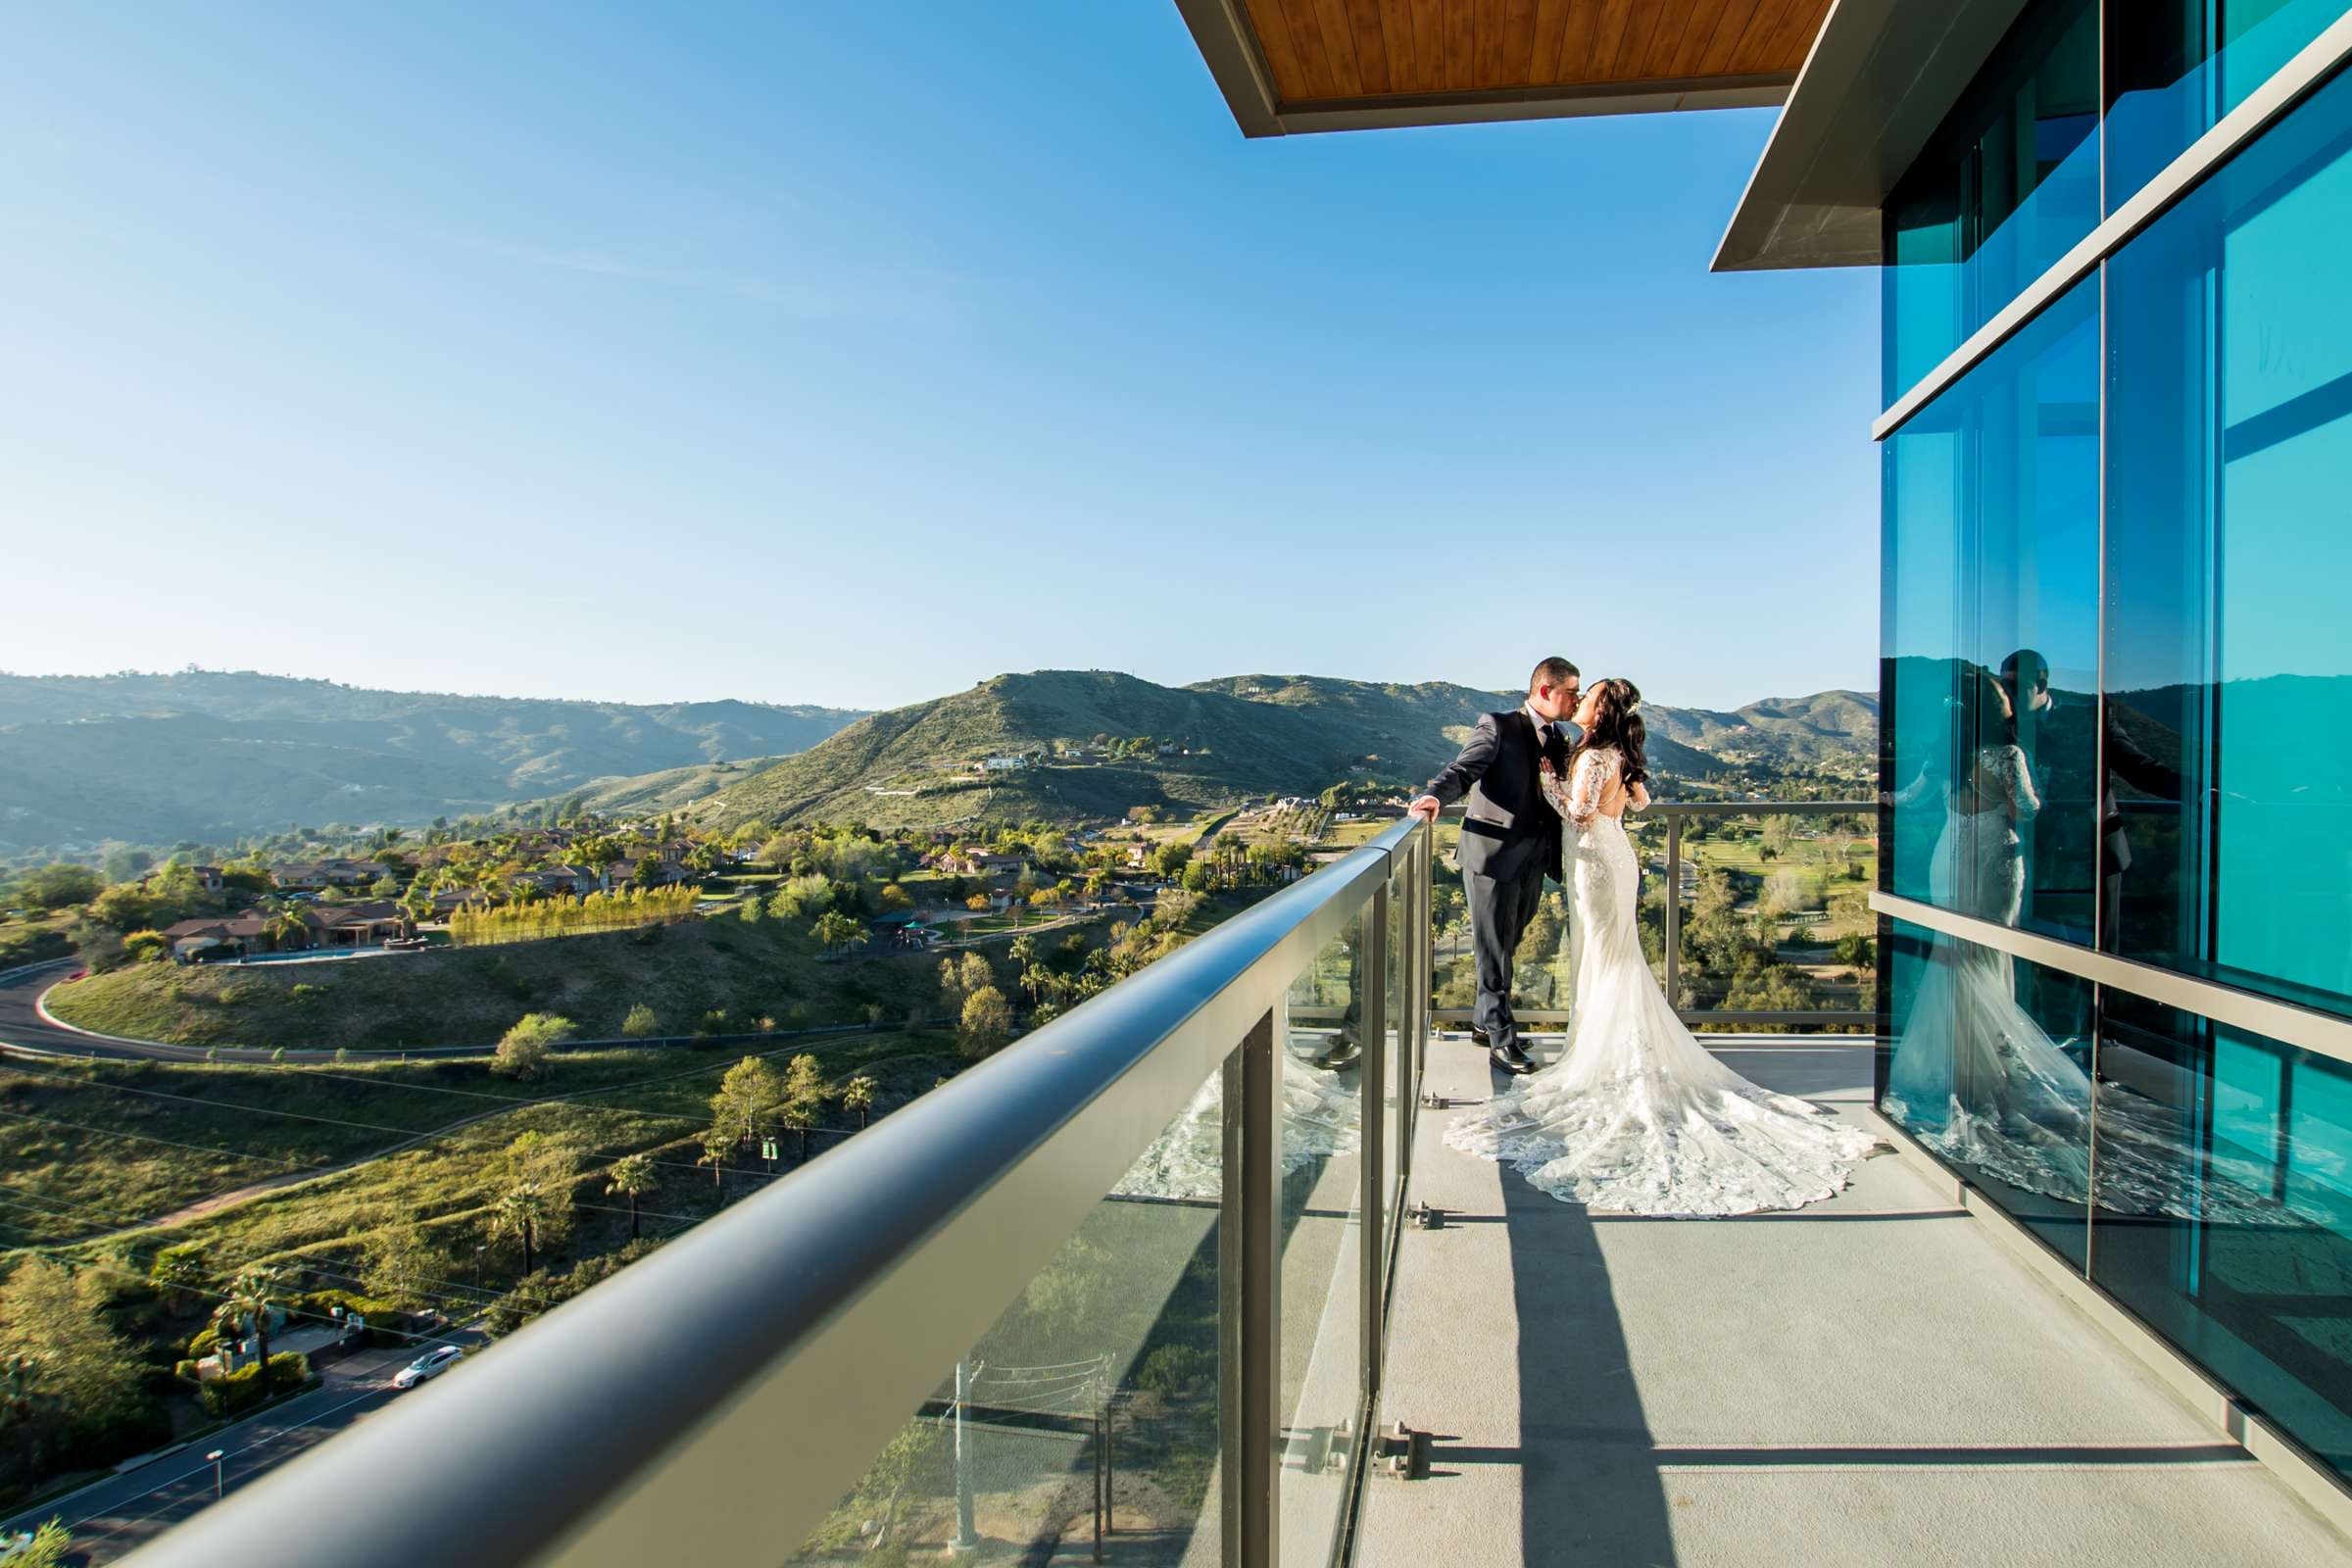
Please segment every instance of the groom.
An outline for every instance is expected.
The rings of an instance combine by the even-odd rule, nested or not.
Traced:
[[[1471,920],[1477,978],[1473,1038],[1488,1046],[1494,1066],[1513,1076],[1533,1072],[1535,1064],[1521,1047],[1510,1002],[1514,952],[1540,902],[1544,877],[1559,880],[1562,855],[1561,820],[1541,794],[1541,762],[1564,773],[1570,745],[1557,726],[1575,710],[1580,701],[1580,672],[1568,660],[1552,656],[1535,667],[1521,708],[1481,715],[1471,740],[1409,809],[1423,821],[1434,821],[1444,806],[1468,797],[1458,855]]]

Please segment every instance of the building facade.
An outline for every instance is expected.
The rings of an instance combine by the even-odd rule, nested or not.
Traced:
[[[2114,1303],[2161,1337],[2233,1400],[2342,1481],[2352,1477],[2352,80],[2342,70],[2352,33],[2341,0],[2035,0],[2018,8],[1878,202],[1883,316],[1882,931],[1880,1108]],[[1869,127],[1883,153],[1897,144],[1891,115]]]

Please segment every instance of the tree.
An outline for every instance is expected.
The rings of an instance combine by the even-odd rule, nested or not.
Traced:
[[[658,1170],[650,1155],[640,1152],[622,1156],[612,1168],[605,1190],[608,1195],[625,1196],[629,1201],[632,1242],[640,1237],[639,1200],[641,1196],[658,1186]]]
[[[780,1124],[798,1133],[800,1160],[805,1163],[808,1156],[808,1136],[821,1120],[824,1086],[817,1061],[812,1055],[802,1054],[793,1058],[787,1071],[778,1116]]]
[[[1035,939],[1027,934],[1015,937],[1007,949],[1007,956],[1016,968],[1026,968],[1037,962],[1038,949]]]
[[[836,910],[827,912],[816,919],[811,932],[828,953],[864,945],[867,939],[865,928],[853,918]]]
[[[500,1075],[527,1081],[546,1077],[552,1070],[552,1051],[574,1038],[577,1030],[572,1021],[560,1015],[534,1012],[523,1015],[502,1038],[497,1046],[491,1070]]]
[[[264,932],[270,940],[274,949],[291,950],[306,940],[309,932],[309,923],[303,911],[295,906],[286,905],[273,911],[264,925]]]
[[[975,950],[964,952],[959,961],[958,982],[961,990],[966,999],[972,993],[995,984],[995,975],[993,967],[986,956]]]
[[[958,1028],[959,1041],[964,1054],[975,1058],[985,1057],[1003,1047],[1009,1040],[1012,1022],[1011,1009],[1004,995],[991,984],[972,992],[965,1000]]]
[[[159,961],[169,954],[169,943],[162,933],[152,930],[139,930],[128,933],[123,939],[123,948],[126,955],[136,962]]]
[[[976,893],[963,900],[966,908],[976,913],[985,911],[991,906],[992,901],[988,894]]]
[[[445,1259],[425,1243],[420,1229],[412,1222],[385,1227],[370,1240],[364,1282],[369,1294],[382,1298],[405,1311],[415,1312],[429,1308],[435,1298],[434,1287],[441,1282]]]
[[[264,1370],[258,1384],[266,1403],[271,1392],[268,1376],[270,1314],[285,1292],[287,1280],[283,1269],[268,1265],[254,1265],[243,1270],[231,1280],[223,1298],[214,1315],[214,1324],[223,1341],[241,1337],[245,1325],[250,1325],[257,1346],[256,1365]]]
[[[722,1163],[726,1155],[750,1138],[764,1134],[775,1126],[785,1096],[785,1085],[767,1060],[748,1054],[725,1074],[717,1091],[710,1100],[713,1121],[703,1137],[705,1152],[700,1161],[712,1167],[715,1187],[723,1191]]]
[[[632,884],[640,888],[650,889],[661,885],[662,877],[662,864],[658,855],[649,853],[636,861],[631,878]]]
[[[877,1088],[876,1082],[870,1075],[858,1074],[849,1079],[842,1090],[842,1102],[845,1107],[857,1113],[860,1130],[867,1126]]]
[[[122,883],[104,889],[90,903],[90,916],[101,924],[122,932],[130,932],[151,925],[156,917],[155,902],[144,888],[134,883]]]
[[[67,862],[54,862],[26,873],[20,882],[20,896],[32,906],[44,909],[58,909],[87,903],[101,893],[104,883],[99,872],[87,866]]]
[[[879,900],[882,908],[887,911],[898,911],[912,908],[914,900],[901,884],[894,882],[887,884],[880,889]]]
[[[492,1211],[491,1231],[494,1236],[513,1236],[518,1239],[521,1250],[521,1272],[525,1277],[533,1272],[534,1243],[553,1206],[540,1182],[527,1180],[517,1183],[501,1196]]]
[[[789,836],[778,835],[767,840],[758,852],[758,858],[768,865],[781,877],[787,870],[797,847]]]
[[[168,1305],[178,1306],[201,1292],[207,1275],[203,1260],[207,1248],[204,1243],[188,1243],[166,1248],[159,1251],[150,1265],[148,1280],[164,1295]]]
[[[633,1005],[624,1017],[620,1029],[623,1036],[634,1039],[648,1038],[659,1033],[659,1020],[653,1009],[646,1004],[640,1003]]]

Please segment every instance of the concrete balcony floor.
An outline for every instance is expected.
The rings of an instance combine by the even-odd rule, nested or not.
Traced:
[[[2352,1563],[2352,1547],[2286,1487],[2201,1419],[2150,1370],[1895,1153],[1870,1158],[1838,1198],[1790,1215],[1680,1222],[1592,1213],[1535,1193],[1520,1177],[1443,1147],[1448,1112],[1424,1111],[1414,1152],[1413,1196],[1448,1211],[1443,1230],[1404,1232],[1392,1318],[1387,1414],[1437,1435],[1429,1480],[1368,1482],[1357,1559],[1360,1568],[1432,1568],[1432,1564],[1758,1565],[2193,1566]],[[1821,1102],[1871,1129],[1867,1047],[1781,1037],[1708,1042],[1752,1080]],[[1432,1043],[1426,1086],[1459,1101],[1491,1092],[1485,1054],[1457,1036]]]

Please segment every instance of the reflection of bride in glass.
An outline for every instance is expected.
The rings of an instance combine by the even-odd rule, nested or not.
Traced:
[[[1995,950],[1941,933],[1932,933],[1923,972],[1900,1028],[1881,1107],[1938,1155],[2020,1189],[2076,1202],[2090,1195],[2093,1081],[2075,1040],[2056,1042],[2019,999],[2012,957]],[[1892,802],[1899,810],[1938,793],[1946,810],[1927,875],[1931,902],[1939,907],[2012,928],[2018,924],[2028,884],[2028,847],[2042,801],[2032,760],[2019,743],[2015,707],[2004,684],[1979,665],[1960,662],[1951,703],[1950,752],[1931,759]],[[2097,1205],[2122,1212],[2167,1212],[2185,1217],[2276,1207],[2253,1187],[2216,1177],[2196,1184],[2197,1156],[2183,1147],[2176,1119],[2160,1103],[2109,1082],[2097,1088]]]
[[[2088,1077],[2018,1002],[2009,956],[1991,950],[1937,934],[1890,1069],[1885,1103],[1887,1112],[1947,1157],[1987,1168],[2016,1184],[2043,1190],[2042,1167],[2051,1158],[2087,1164],[2085,1136],[2089,1102]],[[1959,766],[1937,767],[1953,758],[1932,756],[1913,782],[1893,799],[1898,809],[1938,793],[1946,809],[1928,866],[1929,900],[1940,908],[2013,926],[2022,908],[2026,881],[2025,837],[2041,803],[2028,759],[2017,741],[2014,708],[2000,683],[1977,664],[1961,665],[1950,714]]]
[[[1354,944],[1349,944],[1347,979],[1349,1000],[1338,1032],[1323,1036],[1292,1027],[1288,1032],[1295,1042],[1320,1047],[1304,1060],[1292,1049],[1275,1048],[1276,1072],[1281,1099],[1281,1173],[1285,1178],[1334,1156],[1354,1153],[1359,1147],[1360,1004],[1355,992]],[[1213,1073],[1180,1114],[1145,1152],[1113,1190],[1118,1196],[1216,1200],[1223,1182],[1223,1074]]]

